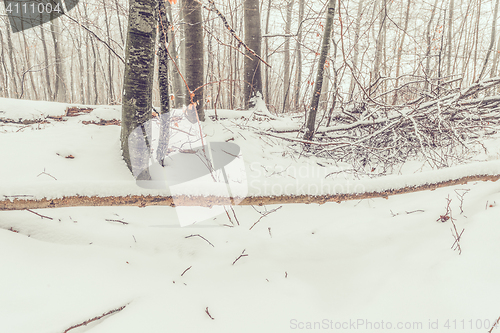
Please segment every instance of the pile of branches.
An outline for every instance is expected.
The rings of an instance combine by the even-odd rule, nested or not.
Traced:
[[[387,105],[370,98],[353,106],[341,106],[333,119],[336,126],[317,127],[315,141],[294,140],[302,143],[308,153],[323,157],[327,157],[353,165],[355,170],[372,170],[377,169],[377,173],[385,173],[410,159],[423,159],[433,168],[447,167],[467,160],[484,148],[480,139],[496,133],[500,123],[500,95],[491,93],[500,83],[500,76],[478,82],[464,89],[444,90],[442,94],[431,99],[424,96],[403,105]]]

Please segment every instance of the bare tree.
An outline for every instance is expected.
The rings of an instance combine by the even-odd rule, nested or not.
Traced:
[[[204,68],[203,35],[201,5],[197,0],[183,0],[183,16],[185,24],[185,78],[190,91],[187,100],[196,105],[197,114],[200,121],[205,121],[204,106]]]
[[[297,36],[296,49],[296,71],[295,84],[294,101],[294,105],[295,109],[299,109],[299,103],[301,86],[302,82],[302,51],[301,47],[302,41],[302,32],[301,25],[304,19],[304,14],[305,0],[299,0],[299,28]]]
[[[352,99],[354,92],[356,84],[356,76],[358,72],[358,68],[359,46],[361,26],[361,21],[362,17],[364,0],[359,0],[358,2],[356,23],[354,35],[353,50],[354,51],[352,63],[352,70],[350,83],[349,94],[349,99]]]
[[[247,50],[245,54],[244,65],[245,72],[244,93],[245,109],[252,107],[251,102],[254,97],[262,97],[262,90],[261,67],[260,60]],[[245,40],[245,44],[259,56],[261,53],[261,36],[260,23],[259,0],[245,0],[244,3]]]
[[[496,37],[496,29],[498,10],[499,4],[499,0],[496,0],[494,9],[492,25],[490,42],[486,56],[480,73],[477,79],[477,82],[479,82],[484,74],[486,70],[491,52],[493,50]]]
[[[451,75],[451,70],[452,48],[452,44],[453,46],[452,39],[453,26],[454,8],[454,0],[450,0],[449,7],[448,28],[447,26],[448,31],[447,36],[447,66],[446,75],[449,76]]]
[[[67,98],[67,91],[65,86],[64,77],[64,69],[62,57],[62,53],[61,46],[59,40],[61,35],[60,30],[58,19],[51,19],[51,32],[54,46],[56,74],[53,100],[61,102],[65,102]]]
[[[290,37],[285,37],[284,54],[284,68],[283,101],[283,112],[288,111],[290,107],[290,79],[291,75],[290,70]],[[292,13],[294,2],[294,0],[288,0],[286,8],[285,35],[290,35],[291,24],[292,18]]]
[[[154,56],[157,22],[155,16],[156,0],[129,0],[129,16],[125,62],[125,70],[123,88],[123,100],[122,113],[121,136],[122,155],[128,167],[133,173],[135,178],[144,180],[150,178],[148,169],[150,149],[148,138],[150,130],[148,124],[151,117],[153,76],[154,68]]]
[[[266,105],[269,105],[270,101],[269,90],[269,69],[266,65],[265,72],[265,99]],[[270,20],[271,8],[272,0],[268,0],[267,14],[266,17],[265,34],[267,35],[269,32],[269,24]],[[269,47],[268,38],[265,38],[265,60],[268,64],[269,62]]]
[[[305,140],[312,140],[314,133],[316,116],[323,83],[323,75],[328,54],[330,46],[330,42],[333,25],[333,21],[335,13],[335,0],[329,0],[327,11],[327,16],[324,28],[321,50],[317,67],[316,79],[306,124],[306,127],[304,137]]]
[[[406,13],[404,23],[404,28],[402,32],[401,40],[397,53],[396,62],[397,60],[396,67],[396,75],[395,86],[398,87],[399,85],[399,81],[400,69],[402,53],[404,45],[404,43],[407,32],[409,20],[411,3],[411,0],[408,0],[406,9]],[[397,101],[398,95],[397,90],[394,95],[393,103],[394,105]]]

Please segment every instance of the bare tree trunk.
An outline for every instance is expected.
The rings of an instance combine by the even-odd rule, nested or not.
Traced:
[[[498,66],[498,62],[500,53],[500,36],[497,41],[497,49],[494,55],[491,72],[490,73],[490,77],[494,77],[498,75],[497,70]]]
[[[157,21],[155,17],[156,0],[129,0],[129,17],[125,63],[125,70],[123,88],[123,98],[121,132],[121,139],[122,155],[124,160],[136,179],[141,180],[150,179],[148,168],[149,164],[150,148],[148,138],[151,128],[148,124],[151,118],[153,77],[154,67],[156,27]]]
[[[454,0],[450,0],[449,9],[448,29],[447,52],[447,71],[446,69],[447,76],[451,76],[451,68],[452,48],[452,39],[453,25],[454,5]]]
[[[395,86],[396,88],[400,85],[399,84],[400,66],[401,64],[402,51],[404,46],[405,37],[407,32],[411,2],[411,0],[408,0],[406,11],[404,27],[404,29],[402,32],[401,42],[397,53],[396,74]],[[398,96],[398,92],[396,91],[394,95],[393,104],[397,103]]]
[[[308,115],[304,137],[305,140],[312,140],[314,135],[316,115],[322,88],[324,70],[330,46],[330,41],[333,25],[333,21],[335,13],[335,0],[329,0],[327,12],[327,15],[323,37],[321,51],[318,63],[316,80],[313,92],[311,104]]]
[[[115,0],[116,14],[117,19],[118,23],[118,29],[119,31],[122,44],[126,44],[125,43],[124,37],[123,30],[120,17],[119,4],[119,0]]]
[[[168,53],[167,49],[168,43],[168,32],[170,29],[170,22],[167,15],[166,3],[162,0],[158,0],[158,7],[159,38],[158,61],[158,81],[160,97],[160,115],[160,128],[156,160],[163,166],[163,160],[167,154],[168,143],[169,139],[169,128],[170,124],[169,120],[170,104],[170,99],[168,87],[169,83]]]
[[[110,49],[108,49],[108,99],[107,97],[108,104],[114,102],[113,83],[113,67],[112,54]],[[104,15],[107,37],[107,41],[109,45],[111,45],[111,41],[110,24],[108,20],[107,7],[106,2],[107,1],[103,0]]]
[[[7,97],[8,97],[8,81],[7,68],[5,62],[4,48],[3,35],[2,31],[0,31],[0,51],[1,49],[0,56],[1,61],[0,68],[0,96]]]
[[[302,81],[302,52],[301,48],[302,38],[302,32],[301,25],[304,19],[304,14],[305,0],[299,0],[299,29],[297,38],[296,49],[297,54],[296,63],[296,73],[295,84],[294,101],[294,105],[295,109],[299,108],[300,93]]]
[[[244,97],[245,109],[253,107],[252,102],[256,102],[251,98],[262,98],[262,91],[261,68],[260,60],[253,56],[250,52],[246,51],[246,56],[244,60],[244,66],[245,72],[244,81]],[[261,55],[261,36],[260,23],[259,0],[244,0],[244,14],[245,36],[245,44],[257,54]]]
[[[168,32],[170,29],[170,23],[167,16],[166,9],[166,5],[164,1],[158,1],[158,13],[159,31],[158,68],[158,82],[159,86],[160,96],[161,113],[169,113],[169,103],[170,99],[168,87],[169,84],[168,61],[167,44],[168,46]]]
[[[185,23],[185,78],[190,91],[187,99],[192,103],[196,104],[198,118],[201,122],[205,120],[204,107],[204,90],[203,86],[204,82],[203,35],[202,23],[201,4],[195,0],[184,0],[183,15]]]
[[[429,90],[429,83],[428,79],[430,76],[430,65],[431,59],[432,39],[431,32],[432,24],[435,14],[438,0],[435,0],[435,1],[432,7],[430,20],[429,19],[426,31],[427,47],[425,59],[426,59],[425,72],[424,74],[427,79],[424,86],[424,90],[427,91]]]
[[[90,38],[92,47],[93,55],[93,71],[94,91],[94,102],[93,104],[97,105],[99,100],[99,93],[97,77],[97,61],[96,46],[95,46],[93,38],[92,37]],[[89,83],[89,87],[90,89],[90,85]]]
[[[30,89],[29,91],[27,85],[25,89],[25,90],[34,94],[35,100],[38,100],[38,93],[37,88],[34,82],[33,72],[31,70],[31,61],[29,51],[30,49],[27,42],[26,35],[25,33],[22,33],[23,38],[24,54],[25,62],[26,66],[25,70],[29,72],[28,73],[30,79],[31,87],[31,92]]]
[[[492,26],[490,43],[488,49],[483,65],[482,69],[477,80],[478,81],[480,81],[486,70],[488,63],[489,58],[492,51],[493,50],[496,37],[496,27],[498,11],[499,4],[499,0],[496,0],[494,10]]]
[[[45,80],[46,98],[50,101],[53,95],[51,87],[49,64],[48,50],[47,48],[45,34],[43,25],[40,25],[40,29],[42,45],[44,54],[44,62],[45,70],[44,68],[45,76]]]
[[[12,36],[10,31],[10,27],[8,25],[5,30],[6,30],[7,34],[7,43],[9,59],[11,67],[11,81],[13,84],[14,89],[12,95],[11,93],[11,97],[18,97],[19,95],[17,83],[16,78],[16,67],[17,67],[13,54]]]
[[[181,107],[184,103],[184,98],[185,94],[183,88],[185,88],[181,81],[181,77],[179,72],[177,71],[181,69],[181,61],[179,60],[177,48],[177,38],[175,37],[175,33],[172,29],[168,29],[169,32],[168,37],[170,41],[170,45],[169,52],[173,60],[176,64],[172,64],[169,69],[172,80],[173,91],[172,93],[174,97],[172,105],[174,107]],[[166,2],[167,10],[167,17],[170,22],[173,22],[171,4]]]
[[[376,41],[376,47],[374,65],[371,77],[370,88],[370,94],[377,88],[373,87],[375,86],[380,77],[380,68],[382,63],[384,38],[385,32],[387,12],[387,5],[386,0],[381,0],[381,8],[379,16],[379,30]]]
[[[269,78],[269,69],[266,65],[265,70],[265,101],[266,105],[270,105],[269,86],[270,85]],[[272,0],[269,0],[268,3],[266,21],[265,32],[266,36],[269,32],[269,25],[271,8]],[[269,53],[268,38],[265,38],[265,60],[268,64],[269,62]]]
[[[283,96],[283,112],[288,111],[290,107],[289,99],[290,91],[290,37],[285,37],[284,56],[284,73]],[[286,8],[286,13],[285,34],[290,36],[291,23],[292,17],[292,13],[294,1],[292,0],[288,0]]]
[[[51,31],[54,45],[56,68],[55,88],[53,100],[61,102],[65,102],[67,98],[66,93],[66,88],[64,84],[64,79],[63,81],[64,73],[63,64],[60,45],[59,42],[60,33],[59,24],[55,18],[51,22]]]
[[[353,49],[354,47],[353,62],[349,92],[349,99],[352,100],[356,84],[356,80],[355,76],[357,75],[358,71],[359,44],[360,37],[361,21],[363,9],[363,5],[364,1],[363,0],[359,0],[358,5],[357,12],[357,16],[355,29],[354,42]]]

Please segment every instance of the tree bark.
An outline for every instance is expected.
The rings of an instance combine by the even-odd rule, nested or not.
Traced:
[[[404,48],[404,42],[407,31],[408,26],[410,9],[411,5],[411,0],[408,0],[406,11],[404,27],[401,38],[401,42],[397,51],[396,75],[395,87],[398,88],[399,84],[399,78],[401,61],[403,46]],[[393,104],[397,103],[398,96],[398,92],[396,91],[394,95]]]
[[[61,48],[59,43],[60,31],[58,19],[52,19],[51,22],[51,32],[53,40],[54,46],[55,56],[56,74],[53,100],[60,102],[66,102],[67,97],[66,94],[67,93],[64,81],[63,79],[64,75],[64,71],[62,57],[62,53]]]
[[[424,86],[424,90],[427,91],[429,88],[429,83],[428,78],[430,77],[430,73],[431,51],[432,43],[431,32],[432,24],[435,14],[437,6],[438,0],[435,0],[435,1],[432,7],[431,16],[428,22],[426,33],[427,46],[425,59],[426,58],[425,72],[424,74],[427,79]]]
[[[333,22],[335,11],[335,0],[329,0],[327,15],[323,37],[321,51],[319,59],[315,84],[310,108],[309,110],[304,138],[306,140],[312,140],[314,135],[316,115],[322,88],[324,70],[330,46],[330,40],[333,26]]]
[[[262,90],[261,67],[260,60],[253,56],[250,52],[246,51],[246,56],[244,60],[244,81],[244,98],[245,108],[247,109],[253,106],[251,103],[253,98],[258,96],[262,97]],[[244,14],[245,36],[245,44],[257,54],[261,56],[261,32],[260,23],[259,0],[244,0]]]
[[[290,106],[290,75],[290,37],[285,37],[284,54],[284,73],[283,96],[283,113],[289,110]],[[290,35],[292,16],[292,12],[294,1],[292,0],[288,0],[286,8],[286,13],[285,34]]]
[[[19,95],[16,77],[16,63],[13,54],[12,36],[10,30],[11,29],[8,25],[5,30],[6,30],[7,34],[7,43],[9,59],[11,67],[11,81],[13,85],[13,92],[11,89],[11,92],[10,97],[14,97],[15,98],[19,97]]]
[[[265,101],[266,105],[270,105],[269,82],[269,69],[267,65],[265,68]],[[269,25],[271,8],[272,0],[268,0],[267,14],[266,19],[265,32],[266,36],[269,32]],[[269,53],[268,38],[265,38],[265,60],[268,64],[269,62]]]
[[[448,38],[447,45],[447,76],[451,76],[451,68],[452,48],[452,40],[453,24],[454,4],[454,0],[450,0],[449,9],[448,27],[447,40]]]
[[[201,9],[201,4],[195,0],[183,0],[183,16],[185,24],[185,78],[190,91],[186,97],[190,104],[195,104],[199,122],[205,120],[204,107],[204,64],[203,41],[202,16]]]
[[[490,43],[488,49],[484,63],[481,71],[478,78],[477,77],[477,82],[479,82],[484,74],[486,70],[491,52],[493,50],[496,37],[496,27],[498,11],[499,4],[499,0],[496,0],[494,9],[492,26]]]
[[[39,199],[16,199],[5,198],[0,199],[0,211],[35,209],[86,206],[133,206],[137,207],[154,206],[199,206],[212,207],[216,205],[231,205],[233,202],[231,198],[214,196],[193,196],[181,195],[176,197],[156,195],[100,196],[75,196],[50,199],[45,198]],[[423,191],[430,191],[440,188],[465,184],[469,182],[486,181],[496,181],[500,180],[500,175],[478,175],[463,176],[459,178],[453,177],[447,180],[425,184],[411,185],[395,189],[383,190],[376,192],[348,193],[342,193],[319,195],[309,195],[253,196],[244,198],[238,205],[265,205],[291,203],[316,203],[323,204],[327,202],[333,202],[340,203],[344,201],[374,198],[386,198],[390,196]]]
[[[156,160],[163,166],[164,165],[163,160],[167,153],[167,147],[168,149],[170,119],[169,115],[170,109],[170,99],[168,87],[169,83],[168,53],[167,49],[168,41],[168,32],[170,29],[170,23],[167,14],[165,1],[159,0],[158,3],[159,40],[158,61],[158,79],[160,98],[160,126]]]
[[[150,149],[149,141],[152,100],[152,90],[154,66],[156,27],[157,22],[155,16],[156,0],[129,0],[129,16],[123,90],[123,98],[121,132],[122,157],[137,180],[146,180],[150,178],[148,169],[149,165]]]
[[[300,26],[304,19],[304,14],[305,0],[299,0],[299,29],[297,37],[296,50],[297,55],[296,62],[296,76],[295,80],[294,103],[294,107],[297,111],[299,108],[300,93],[302,81],[302,51],[301,47],[302,39],[302,30]]]
[[[172,93],[174,98],[171,104],[172,107],[180,107],[184,104],[184,100],[185,92],[184,94],[185,87],[181,79],[180,73],[177,71],[181,70],[181,62],[178,55],[177,44],[177,39],[175,33],[172,29],[168,29],[168,37],[170,41],[170,46],[168,50],[172,58],[175,63],[169,66],[170,72],[170,76],[172,80],[173,91]],[[166,3],[167,11],[167,17],[170,22],[172,22],[172,12],[170,3]]]
[[[353,46],[354,50],[352,66],[352,70],[350,83],[349,94],[349,99],[350,101],[353,97],[356,84],[356,77],[358,70],[359,45],[361,25],[361,21],[363,9],[363,5],[364,1],[363,0],[359,0],[358,4],[357,13],[356,25],[355,27],[354,44]]]
[[[380,67],[382,63],[383,53],[383,48],[385,32],[387,12],[387,5],[386,0],[380,0],[381,4],[381,8],[379,18],[379,31],[377,35],[376,42],[376,46],[374,64],[373,70],[371,76],[370,85],[370,89],[369,93],[371,94],[376,89],[375,85],[380,77]]]

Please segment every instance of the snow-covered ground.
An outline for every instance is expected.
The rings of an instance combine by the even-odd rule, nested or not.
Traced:
[[[297,331],[434,332],[487,332],[500,315],[500,264],[500,182],[477,182],[434,190],[376,199],[317,205],[292,204],[257,207],[236,206],[226,214],[208,214],[205,221],[185,227],[179,225],[179,207],[82,207],[0,212],[0,333],[56,333],[125,305],[121,310],[79,328],[71,329],[70,333],[185,332],[291,332]],[[91,113],[41,124],[0,124],[0,196],[29,195],[33,198],[69,195],[114,195],[169,192],[138,187],[120,157],[118,126],[83,125],[83,121],[120,119],[119,107],[99,106]],[[249,195],[318,194],[389,188],[411,184],[420,184],[471,174],[496,174],[500,168],[494,149],[479,162],[446,170],[411,173],[371,179],[358,179],[348,172],[349,166],[313,158],[297,158],[286,142],[260,134],[264,126],[286,128],[294,127],[294,122],[219,109],[220,122],[210,121],[202,128],[207,140],[236,143],[241,149]],[[42,119],[64,115],[67,105],[0,99],[0,119]],[[210,193],[211,187],[187,186],[180,192],[201,194]],[[454,243],[455,230],[462,235],[459,243],[461,254]],[[499,141],[485,142],[488,147],[500,146]],[[447,213],[447,198],[452,200]]]

